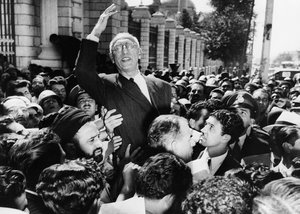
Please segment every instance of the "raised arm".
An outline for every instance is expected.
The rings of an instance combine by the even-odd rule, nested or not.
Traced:
[[[96,66],[97,50],[98,46],[99,38],[101,34],[105,29],[107,25],[107,21],[109,17],[116,13],[116,6],[113,4],[107,8],[100,16],[97,23],[90,34],[87,37],[87,39],[83,39],[82,41],[80,50],[75,69],[75,75],[80,86],[90,94],[96,101],[98,105],[102,105],[105,98],[105,94],[104,83],[102,79],[98,77]]]

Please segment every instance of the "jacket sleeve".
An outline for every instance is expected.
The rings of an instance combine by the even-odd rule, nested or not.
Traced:
[[[98,42],[97,43],[93,41],[84,39],[82,41],[80,50],[79,55],[77,59],[75,70],[75,75],[77,79],[78,83],[91,97],[95,99],[97,104],[99,105],[103,105],[105,98],[105,87],[103,79],[100,78],[97,73],[96,63]]]

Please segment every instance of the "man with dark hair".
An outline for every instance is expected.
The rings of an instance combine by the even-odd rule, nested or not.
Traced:
[[[206,124],[202,130],[203,135],[200,141],[201,144],[206,147],[204,151],[199,155],[198,159],[197,159],[187,164],[192,168],[193,179],[195,183],[204,177],[214,175],[222,175],[228,170],[233,168],[237,168],[241,167],[238,161],[233,158],[229,149],[229,145],[238,141],[239,137],[244,131],[242,119],[236,114],[227,110],[218,110],[213,112],[207,120]]]
[[[189,86],[189,91],[188,98],[191,103],[192,104],[205,99],[204,90],[205,92],[205,86],[202,82],[198,81],[197,81],[193,83]]]
[[[15,169],[22,171],[25,175],[26,179],[26,194],[28,201],[28,207],[31,213],[44,213],[46,214],[51,213],[43,204],[42,199],[36,195],[35,191],[35,187],[38,181],[40,174],[45,168],[50,166],[54,164],[60,163],[64,161],[65,154],[60,145],[60,140],[58,136],[49,129],[42,129],[38,131],[30,134],[23,139],[17,141],[11,148],[9,152],[10,165]]]
[[[264,89],[261,88],[256,90],[253,93],[253,97],[257,102],[259,108],[258,109],[257,116],[255,120],[255,123],[259,125],[260,127],[264,127],[268,125],[267,122],[267,116],[269,112],[269,107],[268,109],[271,99],[271,97],[269,93]]]
[[[108,155],[106,152],[108,151],[108,146],[113,143],[108,140],[100,138],[100,133],[99,128],[96,122],[91,120],[91,117],[81,110],[74,107],[68,106],[70,107],[64,107],[56,116],[51,126],[54,131],[61,139],[61,144],[65,152],[68,159],[87,158],[92,158],[98,162],[103,162]],[[115,143],[121,142],[121,137],[115,136],[113,139]],[[112,129],[119,125],[121,122],[121,120],[116,120]]]
[[[67,83],[64,77],[60,76],[55,76],[55,77],[49,80],[49,89],[56,93],[60,98],[63,103],[65,103],[67,95],[66,89],[67,85]]]
[[[30,82],[26,80],[18,80],[14,81],[10,81],[7,86],[6,94],[7,98],[9,96],[23,96],[27,98],[31,101],[32,101],[32,96],[30,90]]]
[[[136,192],[138,197],[134,197],[125,201],[101,205],[100,214],[104,214],[117,213],[121,214],[142,213],[155,213],[159,214],[168,213],[180,213],[180,206],[181,202],[192,183],[192,176],[190,170],[182,160],[171,154],[167,153],[161,153],[149,158],[139,170],[137,174],[136,183]]]
[[[199,131],[204,127],[205,123],[205,122],[208,118],[210,114],[211,113],[216,110],[220,109],[222,104],[219,100],[214,99],[210,99],[206,101],[201,101],[193,104],[189,109],[187,113],[186,118],[188,119],[190,127],[198,131]]]
[[[104,177],[96,162],[89,160],[85,160],[71,160],[61,164],[56,164],[47,168],[41,173],[37,187],[37,192],[43,199],[46,206],[56,214],[82,214],[87,213],[91,209],[94,202],[97,201],[97,205],[99,205],[97,200],[99,199],[102,191],[104,189],[105,181]]]
[[[91,120],[95,120],[97,116],[96,113],[98,109],[98,105],[97,105],[95,100],[84,90],[78,85],[71,90],[69,95],[68,98],[69,98],[68,103],[70,105],[78,108],[84,111],[93,119]]]
[[[269,155],[271,151],[271,141],[270,137],[267,133],[257,126],[252,126],[254,120],[255,120],[258,110],[258,106],[256,100],[248,93],[243,91],[239,91],[230,95],[223,97],[223,102],[224,106],[232,109],[242,118],[245,131],[240,138],[238,142],[232,145],[233,151],[233,155],[237,160],[246,159],[247,157],[247,163],[251,163],[253,161],[264,161],[264,163],[270,162],[270,158]],[[260,155],[262,158],[262,160],[258,160],[255,155]]]
[[[96,69],[96,61],[98,44],[100,36],[105,29],[107,24],[108,18],[116,13],[116,5],[112,3],[101,15],[97,23],[90,34],[87,37],[87,39],[83,39],[80,52],[75,70],[79,85],[91,95],[99,106],[104,106],[108,109],[116,109],[118,113],[122,114],[124,120],[122,125],[116,128],[115,134],[121,136],[123,140],[122,146],[118,152],[119,158],[123,158],[128,145],[131,144],[131,151],[142,145],[145,145],[148,127],[154,118],[161,114],[170,112],[171,96],[171,88],[169,83],[156,78],[145,76],[139,71],[138,61],[142,54],[142,50],[136,37],[128,33],[120,33],[116,35],[110,43],[109,48],[110,55],[112,62],[116,64],[117,70],[117,74],[104,75],[98,76]]]
[[[18,209],[24,211],[28,211],[27,205],[27,201],[25,192],[26,180],[24,175],[21,171],[17,170],[14,170],[10,167],[4,166],[0,166],[0,207],[8,207]]]
[[[201,101],[193,104],[188,111],[186,115],[187,120],[188,119],[190,127],[195,130],[200,131],[205,125],[205,123],[209,116],[212,112],[221,108],[221,101],[214,99],[210,99],[206,101]],[[201,144],[196,144],[193,148],[193,158],[191,159],[196,159],[199,155],[202,150],[204,150],[205,146],[204,148]]]

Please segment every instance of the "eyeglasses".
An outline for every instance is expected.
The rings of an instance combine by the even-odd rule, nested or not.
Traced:
[[[115,52],[120,52],[122,51],[124,47],[128,50],[131,50],[137,47],[137,44],[129,42],[125,42],[127,43],[121,43],[116,45],[111,49]]]

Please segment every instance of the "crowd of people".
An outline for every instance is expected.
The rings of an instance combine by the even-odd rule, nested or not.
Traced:
[[[21,71],[2,60],[0,119],[0,213],[63,214],[112,214],[215,213],[294,214],[300,211],[300,75],[280,81],[273,79],[263,83],[259,75],[237,77],[223,70],[216,74],[204,74],[196,75],[192,69],[177,73],[169,70],[140,72],[139,59],[142,53],[138,40],[129,33],[118,33],[109,44],[110,59],[115,65],[115,72],[108,74],[97,67],[97,48],[108,19],[117,12],[114,3],[104,11],[90,34],[82,41],[74,72],[67,77],[63,71],[31,64]]]

